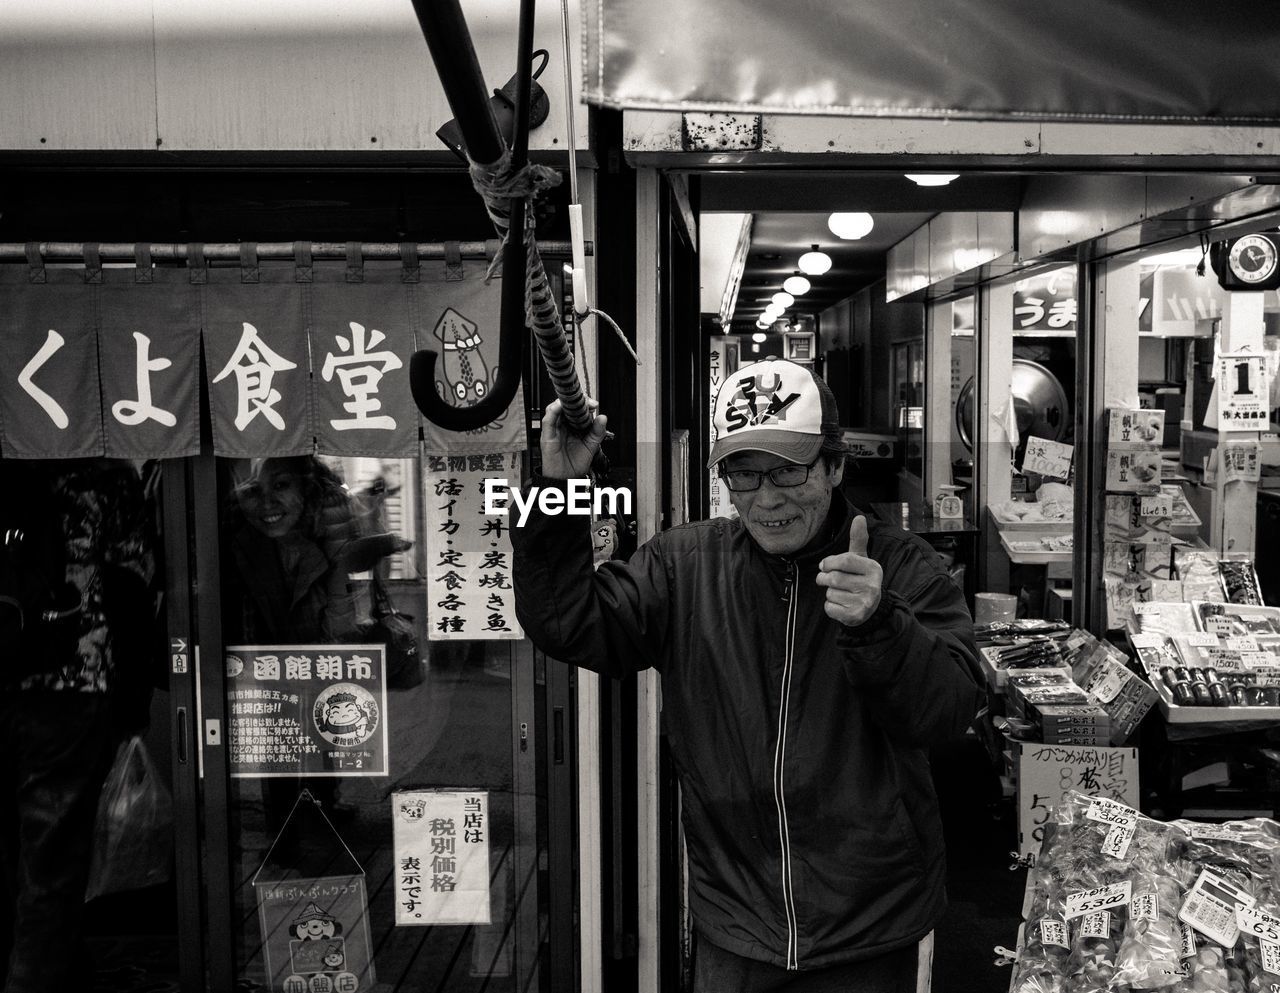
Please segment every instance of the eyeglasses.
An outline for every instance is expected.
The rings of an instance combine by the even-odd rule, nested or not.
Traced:
[[[808,465],[788,464],[766,471],[742,469],[722,470],[721,474],[729,490],[735,492],[747,492],[757,490],[760,486],[765,475],[775,487],[784,488],[796,487],[806,482],[812,468],[820,460],[820,456]]]

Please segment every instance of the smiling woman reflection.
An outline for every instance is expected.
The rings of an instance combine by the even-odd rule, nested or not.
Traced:
[[[235,499],[230,548],[243,594],[244,613],[239,635],[253,643],[325,644],[351,640],[356,630],[355,600],[348,586],[348,557],[354,546],[355,524],[347,494],[337,476],[315,458],[299,457],[236,460],[231,464],[232,489]]]

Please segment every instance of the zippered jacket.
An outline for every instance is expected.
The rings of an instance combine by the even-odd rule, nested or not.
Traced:
[[[850,629],[824,614],[825,589],[815,583],[820,559],[847,551],[851,506],[837,492],[825,526],[826,545],[791,561],[762,551],[738,520],[718,519],[675,527],[649,540],[626,562],[608,561],[593,572],[587,517],[532,514],[524,527],[512,527],[516,613],[531,641],[553,658],[618,678],[652,666],[661,673],[662,718],[682,790],[692,917],[701,936],[730,952],[790,969],[818,968],[869,958],[916,942],[934,928],[944,909],[945,852],[926,749],[962,736],[983,703],[982,682],[964,598],[928,544],[915,535],[868,518],[869,554],[883,566],[882,602],[866,622]],[[563,488],[563,481],[534,478],[537,487]]]

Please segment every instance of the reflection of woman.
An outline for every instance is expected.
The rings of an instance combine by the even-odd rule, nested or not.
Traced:
[[[355,527],[347,494],[337,477],[315,457],[296,457],[238,460],[231,466],[235,505],[231,527],[231,553],[245,599],[242,638],[259,643],[325,644],[350,640],[356,631],[355,600],[348,587],[348,556],[355,538]]]

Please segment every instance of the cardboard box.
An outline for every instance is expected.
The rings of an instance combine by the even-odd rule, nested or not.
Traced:
[[[1163,439],[1165,410],[1161,409],[1133,409],[1113,408],[1109,410],[1108,435],[1108,450],[1114,450],[1122,448],[1159,450]]]
[[[1132,450],[1108,450],[1104,489],[1109,493],[1128,493],[1154,495],[1159,493],[1161,483],[1160,454],[1159,450],[1147,450],[1136,449]]]
[[[1160,697],[1149,684],[1125,665],[1126,657],[1111,645],[1101,642],[1093,653],[1072,671],[1076,680],[1111,716],[1111,745],[1119,745],[1129,739],[1141,721],[1157,702]]]

